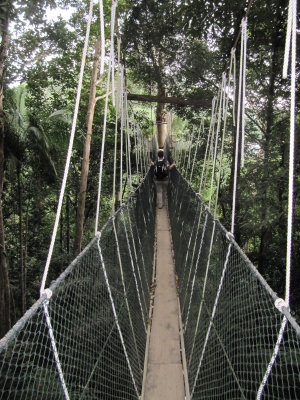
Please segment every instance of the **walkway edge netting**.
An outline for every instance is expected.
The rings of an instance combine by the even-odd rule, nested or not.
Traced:
[[[97,399],[138,399],[141,393],[142,385],[150,288],[152,278],[155,219],[155,191],[153,187],[153,178],[151,170],[142,183],[128,200],[109,220],[100,232],[33,306],[25,314],[0,342],[0,399]]]
[[[300,327],[281,301],[219,221],[215,220],[204,203],[178,171],[174,170],[171,175],[168,193],[169,197],[170,220],[174,245],[176,268],[179,284],[179,295],[182,317],[191,399],[293,399],[300,398]]]

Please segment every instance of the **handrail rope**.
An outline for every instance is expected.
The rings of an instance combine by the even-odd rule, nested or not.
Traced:
[[[136,275],[134,263],[130,244],[127,230],[125,221],[123,209],[122,208],[121,212],[123,223],[125,234],[127,245],[128,250],[130,258],[131,265],[132,271],[134,278],[136,289],[138,297],[138,300],[141,312],[143,324],[145,331],[146,334],[147,332],[145,320],[142,304],[141,299],[138,283]],[[130,215],[129,218],[130,220]]]
[[[283,79],[287,78],[289,57],[290,53],[290,47],[292,47],[291,52],[291,67],[290,112],[290,143],[289,148],[290,152],[289,167],[289,180],[288,203],[288,215],[287,222],[288,226],[287,233],[286,270],[285,301],[282,302],[284,307],[289,309],[290,291],[291,256],[292,236],[293,200],[294,182],[294,162],[295,140],[295,113],[296,73],[296,46],[297,24],[297,0],[289,0],[288,19],[286,37],[285,52],[283,70]],[[281,325],[271,359],[268,365],[264,376],[258,390],[256,399],[260,400],[269,376],[277,358],[285,329],[287,321],[286,316],[284,316]],[[278,307],[281,312],[282,312],[282,308]]]
[[[48,306],[50,297],[52,296],[52,292],[50,289],[46,289],[43,293],[45,293],[47,297],[46,298],[43,302],[43,308],[47,326],[50,338],[51,345],[55,361],[56,366],[64,395],[64,396],[66,400],[70,400],[70,398],[66,384],[58,352],[51,322],[50,316],[48,310]]]
[[[116,228],[115,222],[115,218],[113,217],[112,219],[113,227],[115,238],[116,245],[120,271],[123,290],[124,296],[125,301],[128,314],[129,321],[135,349],[140,371],[141,371],[141,365],[139,353],[137,343],[136,336],[133,324],[130,310],[128,300],[125,283],[124,275],[123,266],[120,249],[119,240]]]
[[[103,1],[104,0],[99,0],[99,4],[100,24],[100,31],[101,45],[101,49],[100,68],[100,78],[101,78],[104,72],[105,52],[105,40],[104,21]]]
[[[113,48],[114,47],[110,46],[110,58],[108,70],[107,82],[104,113],[104,118],[102,133],[102,139],[101,150],[99,170],[98,185],[97,204],[96,208],[95,227],[95,236],[98,231],[99,220],[100,204],[101,196],[102,182],[103,170],[104,152],[106,132],[107,123],[108,105],[108,101],[110,93],[110,77],[111,73],[114,74],[114,72],[112,69],[112,65],[111,60],[114,56],[113,55]],[[116,0],[113,0],[111,12],[111,20],[114,21],[113,12],[113,5]],[[112,29],[111,33],[111,37],[113,37],[114,23]],[[111,92],[114,93],[114,87]]]
[[[87,52],[88,43],[89,39],[93,10],[93,0],[90,0],[89,7],[89,11],[86,30],[86,34],[84,44],[82,55],[78,84],[75,104],[72,124],[66,161],[64,172],[58,204],[57,209],[55,221],[53,229],[51,241],[46,262],[42,279],[40,289],[40,297],[43,294],[49,269],[52,256],[60,218],[63,201],[67,180],[71,159],[76,127],[79,108],[79,104],[81,95],[81,91],[83,82],[83,77]]]
[[[243,169],[244,165],[244,161],[245,155],[244,157],[245,139],[245,108],[246,86],[246,75],[247,71],[246,67],[247,55],[247,18],[245,18],[242,22],[242,27],[243,31],[242,40],[244,41],[243,50],[243,68],[242,89],[242,109],[241,116],[242,120],[241,139],[241,166]]]
[[[104,262],[100,244],[100,239],[101,235],[99,235],[97,243],[98,249],[101,265],[105,280],[105,282],[109,296],[113,312],[114,317],[117,327],[121,342],[130,374],[134,387],[137,397],[138,398],[139,398],[139,394],[135,380],[131,365],[125,344],[123,336],[119,322],[115,306],[111,290],[107,274]]]

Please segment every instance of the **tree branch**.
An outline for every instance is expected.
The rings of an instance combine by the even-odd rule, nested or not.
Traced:
[[[210,108],[211,106],[211,101],[205,99],[195,98],[185,98],[187,99],[175,97],[161,96],[152,96],[148,95],[132,94],[128,93],[128,100],[138,101],[143,102],[148,102],[165,103],[178,105],[183,106],[192,106],[204,108]]]

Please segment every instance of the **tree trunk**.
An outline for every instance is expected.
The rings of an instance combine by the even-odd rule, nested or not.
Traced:
[[[86,195],[88,174],[89,170],[90,147],[95,106],[96,90],[98,69],[99,65],[99,59],[101,51],[101,41],[99,36],[95,46],[95,50],[92,74],[91,83],[89,102],[87,117],[87,130],[86,139],[83,152],[83,156],[81,173],[80,186],[77,210],[76,223],[75,233],[74,248],[74,254],[78,254],[81,250],[83,232],[84,218]]]
[[[262,199],[261,210],[261,219],[260,242],[258,257],[258,267],[261,272],[264,267],[267,257],[267,248],[271,238],[271,232],[269,220],[269,208],[270,206],[268,196],[270,185],[270,170],[269,166],[270,162],[270,143],[274,114],[273,108],[275,93],[275,83],[276,77],[279,71],[278,64],[278,52],[279,48],[278,29],[278,19],[280,12],[279,7],[277,11],[278,13],[275,22],[276,29],[274,30],[272,38],[272,58],[270,74],[270,81],[268,89],[267,105],[266,110],[266,124],[265,139],[263,147],[264,151],[262,191],[261,195]]]
[[[10,291],[5,246],[5,239],[3,217],[2,202],[4,167],[4,136],[5,130],[4,121],[3,98],[4,74],[4,66],[7,54],[9,39],[8,31],[9,21],[8,10],[3,25],[2,39],[0,49],[0,338],[11,328],[10,303]]]

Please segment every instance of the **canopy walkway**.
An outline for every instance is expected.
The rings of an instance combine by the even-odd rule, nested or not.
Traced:
[[[113,215],[101,231],[25,315],[0,342],[0,399],[159,399],[173,398],[212,399],[300,399],[300,328],[285,307],[276,307],[278,298],[223,227],[213,216],[177,170],[173,169],[168,188],[169,210],[177,278],[176,282],[181,322],[178,326],[175,278],[172,274],[171,247],[169,243],[166,210],[156,210],[155,187],[151,171],[128,201]],[[159,394],[156,388],[157,373],[166,380]],[[170,293],[167,292],[167,279],[173,282]],[[165,325],[168,333],[158,330]]]
[[[108,100],[111,93],[116,108],[113,204],[116,200],[116,156],[118,141],[118,120],[120,124],[120,193],[123,193],[123,153],[126,152],[126,176],[132,189],[130,130],[134,139],[138,181],[146,173],[150,160],[150,142],[144,138],[133,117],[129,119],[124,70],[118,53],[118,87],[115,91],[114,31],[116,0],[111,3],[111,34],[99,175],[98,197],[94,238],[55,282],[45,290],[46,280],[54,245],[71,158],[94,2],[91,0],[66,164],[50,248],[42,281],[40,298],[0,341],[0,400],[25,399],[53,400],[106,399],[176,400],[185,399],[258,399],[300,399],[300,328],[288,309],[292,222],[295,103],[296,12],[290,1],[288,33],[292,32],[291,121],[286,300],[279,299],[233,239],[240,129],[241,133],[241,164],[244,159],[247,19],[250,3],[241,27],[241,55],[237,114],[233,105],[232,115],[237,120],[231,231],[227,232],[216,218],[229,99],[236,89],[235,46],[232,50],[228,77],[223,73],[218,94],[213,100],[209,131],[205,138],[206,145],[199,193],[205,187],[210,173],[210,198],[208,207],[190,186],[201,132],[205,128],[203,116],[193,156],[192,151],[194,131],[185,152],[178,148],[175,153],[189,178],[189,183],[176,168],[171,171],[168,186],[168,206],[159,211],[156,206],[156,188],[151,168],[136,190],[98,232]],[[291,38],[287,34],[285,69],[286,76]],[[101,39],[104,47],[104,23],[102,14]],[[213,195],[215,204],[214,214],[210,212]],[[101,65],[103,70],[105,54],[103,50]],[[219,136],[222,147],[218,155]]]

